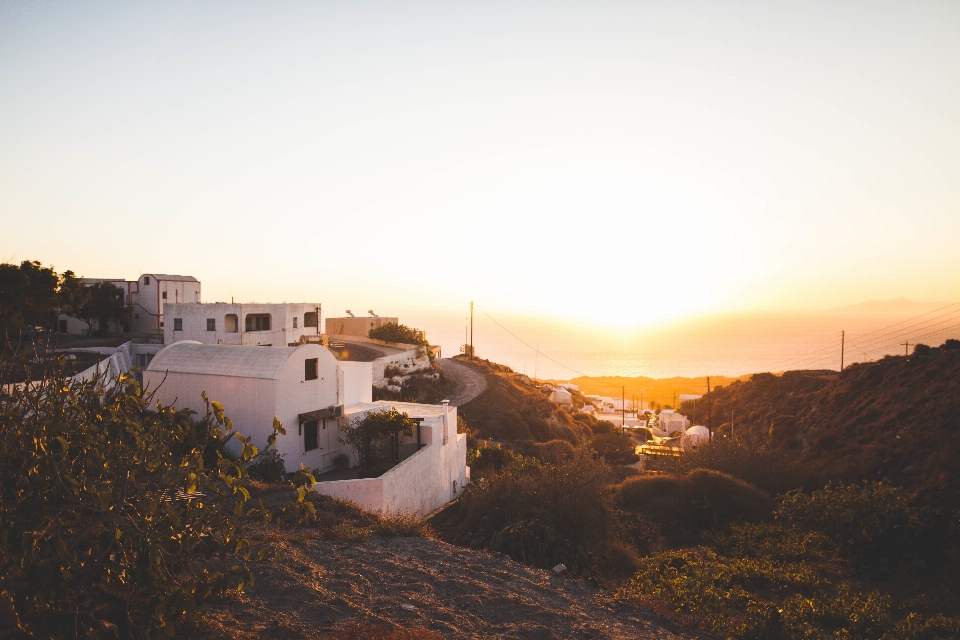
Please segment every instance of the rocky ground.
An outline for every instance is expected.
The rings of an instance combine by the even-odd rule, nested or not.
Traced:
[[[651,613],[614,598],[607,592],[576,577],[523,566],[500,554],[465,549],[428,538],[395,538],[373,537],[361,542],[322,540],[315,531],[270,532],[286,557],[281,564],[256,566],[256,584],[243,593],[223,597],[212,603],[205,619],[182,630],[182,636],[210,639],[299,638],[619,638],[679,639],[696,637],[654,621]]]

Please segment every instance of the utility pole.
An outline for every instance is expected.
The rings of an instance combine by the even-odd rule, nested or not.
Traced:
[[[627,428],[627,388],[625,385],[620,388],[620,408],[624,410],[620,412],[620,431],[626,432]]]
[[[712,411],[712,402],[710,402],[710,378],[711,377],[707,376],[707,389],[708,411],[708,417],[707,424],[708,430],[710,434],[710,438],[712,441],[712,429],[711,425]]]
[[[471,301],[470,306],[470,360],[472,361],[474,358],[473,333],[473,321],[474,307],[474,303],[475,302]]]
[[[537,344],[535,355],[535,373],[534,380],[538,380],[538,364],[539,346],[539,342],[535,343]]]
[[[842,372],[844,365],[844,360],[845,338],[845,331],[841,331],[841,362],[840,371]]]
[[[735,412],[731,411],[731,418],[730,423],[731,431],[730,436],[732,440],[734,437],[734,413]]]
[[[908,351],[909,347],[909,341],[902,343],[899,344],[903,344],[905,347],[905,356],[907,356],[909,355]]]

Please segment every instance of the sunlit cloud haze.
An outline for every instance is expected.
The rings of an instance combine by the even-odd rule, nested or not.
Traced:
[[[960,291],[960,4],[953,2],[869,2],[292,3],[0,3],[0,260],[34,259],[89,276],[134,277],[141,272],[185,273],[202,280],[204,300],[321,301],[333,313],[370,309],[424,323],[436,315],[461,321],[471,300],[504,317],[533,316],[625,330],[704,313],[832,307],[872,299],[959,300]]]

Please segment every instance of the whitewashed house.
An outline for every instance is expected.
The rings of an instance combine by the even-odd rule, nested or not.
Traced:
[[[320,303],[267,304],[249,303],[188,303],[169,303],[165,308],[167,320],[164,326],[164,344],[170,344],[183,340],[192,340],[206,344],[250,345],[284,347],[298,345],[303,336],[319,336],[318,318],[320,311]]]
[[[200,302],[201,296],[201,284],[195,277],[166,274],[144,274],[134,281],[111,278],[83,278],[79,281],[88,287],[101,282],[109,282],[123,291],[124,302],[132,307],[132,320],[125,330],[134,333],[158,333],[164,331],[164,308],[167,303]],[[57,327],[58,333],[71,334],[86,334],[89,328],[84,322],[61,313],[58,317]]]
[[[678,413],[674,410],[663,409],[658,416],[657,425],[653,430],[654,434],[660,436],[669,436],[678,431],[684,433],[691,425],[690,421],[682,414]]]
[[[554,402],[564,409],[573,409],[572,394],[567,389],[560,387],[557,388],[551,388],[548,397],[548,399]]]
[[[339,441],[339,426],[382,408],[396,407],[421,423],[416,435],[420,445],[411,456],[378,478],[318,483],[316,491],[349,499],[366,508],[388,512],[429,512],[452,500],[469,480],[465,435],[456,433],[456,409],[444,406],[384,402],[372,403],[371,362],[338,362],[326,348],[316,344],[272,348],[204,344],[194,341],[180,341],[164,347],[154,358],[144,373],[144,384],[160,402],[201,412],[206,408],[200,392],[221,403],[237,429],[262,449],[268,442],[274,415],[283,423],[287,434],[277,438],[276,450],[283,456],[287,472],[303,466],[325,470],[334,468],[333,458],[342,451],[356,464],[355,451]]]

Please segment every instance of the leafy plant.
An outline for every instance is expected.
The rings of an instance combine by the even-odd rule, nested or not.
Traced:
[[[246,561],[274,558],[271,546],[256,548],[246,534],[248,524],[268,522],[273,515],[262,505],[248,505],[247,465],[259,452],[249,439],[236,431],[219,402],[207,400],[205,413],[194,421],[191,411],[151,405],[133,377],[123,376],[109,390],[100,384],[68,379],[61,370],[49,370],[43,378],[24,385],[5,385],[0,396],[0,627],[23,637],[97,637],[104,634],[126,637],[171,637],[176,621],[196,611],[209,596],[231,589],[243,589],[254,581]],[[303,516],[314,510],[303,488],[298,488],[295,511]],[[237,460],[223,456],[218,449],[231,437],[241,445]],[[276,418],[270,444],[285,431]]]
[[[341,425],[340,443],[352,445],[356,451],[360,467],[369,475],[379,475],[391,467],[397,453],[396,447],[403,442],[404,437],[413,435],[416,424],[406,413],[402,413],[392,408],[369,413],[363,417]]]

